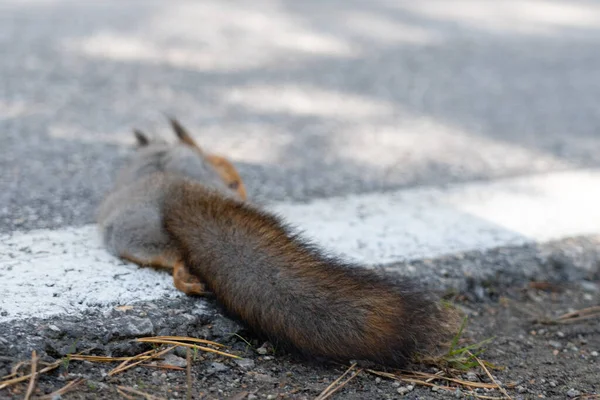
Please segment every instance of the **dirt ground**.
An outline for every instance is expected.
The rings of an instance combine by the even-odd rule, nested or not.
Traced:
[[[576,285],[568,287],[541,284],[520,288],[506,289],[487,301],[473,301],[467,292],[455,298],[455,302],[468,318],[468,325],[463,337],[467,344],[490,339],[479,358],[504,369],[489,371],[512,399],[557,398],[591,399],[600,397],[600,317],[553,324],[547,322],[565,313],[600,304],[600,293],[598,284],[588,282],[585,286]],[[170,370],[151,365],[138,366],[112,376],[106,374],[118,364],[71,360],[61,363],[60,367],[39,377],[35,389],[35,396],[48,395],[78,378],[85,378],[69,392],[53,399],[121,399],[125,398],[168,399],[185,399],[190,390],[194,399],[314,399],[349,367],[331,363],[315,363],[286,354],[280,354],[252,338],[225,319],[213,319],[207,327],[213,330],[205,336],[218,336],[216,332],[237,330],[238,334],[219,341],[228,343],[230,351],[244,358],[236,359],[200,352],[193,354],[191,362],[191,386],[188,385],[186,351],[178,349],[164,360]],[[497,389],[476,388],[439,380],[430,382],[430,386],[382,377],[364,369],[330,398],[337,399],[432,399],[469,397],[492,398],[506,397]],[[479,366],[466,371],[452,373],[453,377],[469,382],[490,382],[489,377]],[[24,397],[29,381],[0,390],[0,398],[19,399]],[[124,341],[122,348],[111,348],[111,355],[130,355],[152,348]],[[0,375],[7,375],[18,360],[11,357],[1,357]],[[63,330],[62,339],[68,336],[68,324],[59,326],[51,325],[37,329]],[[431,373],[440,373],[435,367],[418,364],[412,367],[416,370]],[[133,315],[140,310],[131,309],[118,312]],[[73,349],[85,348],[85,344],[73,344]],[[47,344],[45,353],[52,354],[51,346]],[[24,365],[21,370],[27,373],[29,366]],[[358,366],[347,377],[358,371]],[[130,388],[143,394],[134,394]]]

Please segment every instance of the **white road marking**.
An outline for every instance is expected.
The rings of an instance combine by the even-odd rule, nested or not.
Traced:
[[[360,263],[381,264],[413,259],[429,258],[452,253],[551,240],[578,235],[600,234],[600,170],[579,170],[495,181],[454,185],[442,188],[415,188],[388,193],[366,194],[312,201],[307,204],[273,204],[270,208],[304,231],[306,235],[326,249]],[[0,236],[0,322],[35,316],[42,317],[64,313],[81,312],[91,308],[105,308],[139,301],[179,296],[168,274],[124,263],[112,257],[102,248],[94,225],[53,231],[38,231]]]

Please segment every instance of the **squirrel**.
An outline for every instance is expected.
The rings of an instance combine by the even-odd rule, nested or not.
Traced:
[[[138,129],[134,131],[138,147],[132,159],[120,172],[115,186],[99,207],[98,222],[105,247],[114,255],[143,266],[172,269],[175,287],[190,295],[212,294],[229,315],[239,320],[259,336],[267,339],[279,348],[294,350],[307,357],[342,361],[365,360],[392,367],[404,367],[416,352],[422,352],[442,344],[453,328],[451,310],[445,309],[426,292],[409,280],[393,282],[372,270],[361,268],[329,255],[297,233],[280,218],[246,201],[245,187],[236,169],[225,158],[205,152],[177,120],[169,119],[178,140],[175,144],[150,139]]]

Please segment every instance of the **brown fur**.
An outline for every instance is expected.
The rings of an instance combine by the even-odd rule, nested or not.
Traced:
[[[275,217],[239,201],[222,197],[219,193],[205,189],[202,185],[187,181],[179,181],[171,184],[163,210],[165,229],[178,245],[191,272],[202,280],[228,311],[243,321],[254,331],[265,336],[275,343],[298,350],[305,354],[342,360],[363,359],[394,366],[404,365],[414,350],[422,350],[436,343],[447,333],[445,326],[448,319],[436,304],[410,285],[394,285],[372,272],[349,265],[327,256],[293,233]]]
[[[114,188],[99,208],[98,221],[106,247],[114,254],[142,265],[151,265],[172,269],[175,286],[186,293],[203,295],[210,290],[228,312],[277,345],[297,350],[306,355],[341,360],[362,359],[396,367],[404,365],[414,352],[428,349],[446,339],[453,326],[453,314],[440,308],[437,302],[411,282],[395,283],[371,271],[348,264],[326,254],[291,230],[280,219],[245,202],[246,194],[241,178],[231,163],[222,157],[205,153],[178,122],[171,120],[172,127],[180,141],[173,145],[151,141],[140,131],[135,132],[139,147],[134,158],[121,172]]]

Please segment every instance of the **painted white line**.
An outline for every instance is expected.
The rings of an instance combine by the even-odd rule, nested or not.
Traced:
[[[320,200],[305,204],[273,204],[271,208],[305,231],[306,235],[326,249],[358,262],[370,264],[387,263],[410,259],[428,258],[464,251],[489,249],[494,247],[546,241],[575,235],[600,234],[600,170],[586,170],[525,177],[492,182],[455,185],[444,188],[417,188],[388,193],[358,195]],[[110,256],[99,243],[95,225],[54,231],[40,231],[0,236],[0,321],[37,316],[46,316],[83,311],[95,307],[104,308],[138,301],[180,296],[174,288],[168,274],[124,263]]]

